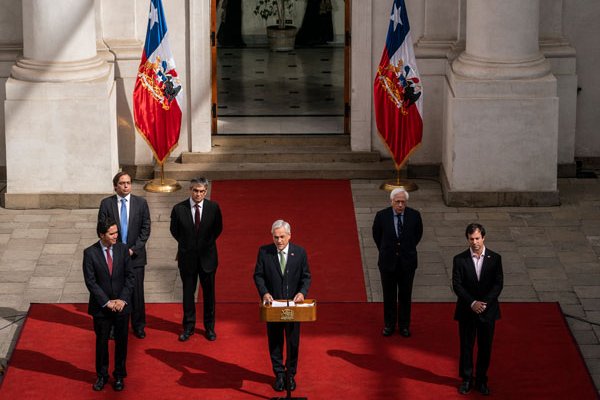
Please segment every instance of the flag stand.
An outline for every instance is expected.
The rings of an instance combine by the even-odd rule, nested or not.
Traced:
[[[153,179],[147,182],[145,186],[144,185],[144,190],[154,193],[171,193],[181,189],[181,185],[177,181],[173,179],[164,179],[164,164],[161,164],[160,175],[160,179]]]
[[[387,181],[381,184],[380,188],[381,190],[390,191],[397,188],[404,188],[408,192],[418,190],[417,184],[411,181],[407,180],[402,180],[400,177],[400,168],[396,168],[396,179]]]

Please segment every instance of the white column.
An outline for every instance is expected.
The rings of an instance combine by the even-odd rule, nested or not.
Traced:
[[[550,72],[549,64],[540,52],[538,40],[539,24],[539,0],[467,0],[466,48],[447,70],[447,79],[443,147],[442,157],[444,194],[447,203],[453,205],[501,206],[506,205],[554,205],[559,203],[557,185],[558,96],[556,79]]]
[[[575,146],[578,94],[577,88],[578,82],[576,63],[576,51],[567,40],[563,34],[564,0],[545,0],[540,3],[540,49],[551,65],[551,71],[557,80],[558,96],[560,98],[559,113],[558,153],[559,177],[572,177],[576,176],[575,153]]]
[[[382,6],[380,2],[375,2],[360,0],[352,0],[351,7],[352,12],[351,19],[352,32],[350,77],[351,93],[351,107],[350,125],[351,147],[352,151],[370,151],[373,146],[380,145],[382,154],[387,154],[378,136],[373,115],[373,81],[385,40],[385,27],[374,34],[373,26],[378,26],[376,19],[378,15],[377,9],[381,7],[382,24],[388,23],[390,10],[382,11],[391,6]],[[365,60],[371,60],[370,64]]]
[[[94,0],[55,0],[51,1],[23,0],[23,58],[18,61],[12,72],[12,76],[16,79],[27,81],[47,82],[84,81],[101,78],[107,74],[110,67],[97,56],[96,48]]]
[[[467,0],[466,49],[453,64],[453,70],[458,74],[468,77],[484,79],[504,79],[535,78],[547,75],[550,71],[549,65],[539,50],[538,38],[539,34],[539,0]]]
[[[211,90],[211,52],[210,41],[211,1],[191,1],[189,5],[189,23],[190,27],[188,68],[189,72],[189,88],[184,88],[189,99],[187,103],[190,113],[184,113],[185,118],[189,119],[189,131],[186,136],[186,129],[188,121],[182,121],[182,129],[179,144],[177,151],[210,152],[212,148],[211,125],[211,105],[213,101]]]
[[[22,0],[23,12],[23,56],[12,68],[11,77],[7,80],[5,108],[6,117],[7,177],[6,208],[95,207],[99,197],[112,191],[111,177],[118,169],[115,86],[112,67],[96,55],[96,42],[94,0]]]

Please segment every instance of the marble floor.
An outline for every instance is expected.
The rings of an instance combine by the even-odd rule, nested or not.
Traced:
[[[308,133],[343,133],[344,99],[344,48],[337,46],[326,46],[313,48],[302,48],[286,52],[272,52],[265,48],[220,48],[217,52],[217,93],[218,134]]]

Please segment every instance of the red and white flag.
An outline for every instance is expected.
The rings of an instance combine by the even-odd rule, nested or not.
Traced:
[[[175,68],[175,62],[169,46],[166,19],[161,0],[151,0],[146,38],[133,94],[134,121],[137,130],[145,139],[151,148],[158,163],[162,165],[172,151],[177,145],[179,139],[182,115],[183,101],[183,93],[181,83]]]
[[[374,100],[376,123],[379,134],[384,140],[393,157],[397,169],[401,168],[411,154],[421,142],[423,126],[422,115],[422,86],[420,76],[417,69],[407,12],[404,0],[394,0],[392,8],[386,42],[380,62],[374,84]]]

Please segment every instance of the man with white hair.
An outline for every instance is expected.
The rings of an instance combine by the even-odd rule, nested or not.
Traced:
[[[255,285],[263,303],[270,303],[274,300],[292,300],[296,302],[303,302],[311,283],[311,275],[305,250],[301,247],[290,242],[291,234],[291,227],[286,221],[278,220],[272,224],[271,232],[273,240],[272,244],[261,246],[258,253],[254,276]],[[291,391],[295,390],[296,386],[295,378],[298,360],[300,335],[300,322],[267,322],[267,330],[269,350],[275,380],[272,387],[277,391],[283,391],[286,387]],[[284,366],[283,359],[284,335],[290,352],[286,356],[286,361]]]
[[[381,279],[384,304],[384,327],[382,332],[383,336],[390,336],[394,333],[397,322],[400,334],[404,337],[410,337],[411,302],[413,282],[418,263],[416,247],[422,238],[423,229],[421,216],[418,211],[406,206],[409,196],[408,192],[403,187],[392,190],[390,194],[391,206],[377,212],[372,227],[372,235],[379,252],[378,263]]]

